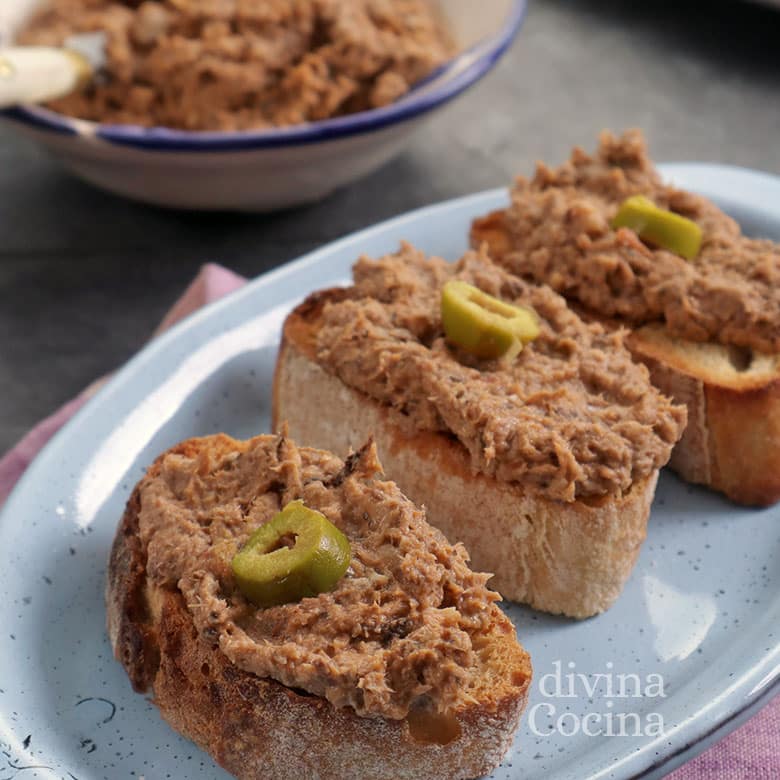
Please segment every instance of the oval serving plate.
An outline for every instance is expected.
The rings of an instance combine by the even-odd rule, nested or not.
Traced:
[[[16,776],[86,780],[123,777],[204,779],[226,776],[209,757],[168,728],[145,697],[134,694],[120,665],[112,659],[104,628],[103,583],[107,553],[129,491],[155,455],[181,439],[222,430],[241,438],[268,430],[271,380],[281,324],[288,310],[307,292],[346,281],[351,263],[363,252],[376,256],[394,250],[401,238],[452,260],[464,251],[470,219],[506,202],[505,190],[497,190],[426,208],[348,237],[255,280],[236,294],[201,311],[145,348],[58,434],[24,476],[0,516],[2,618],[0,622],[0,778]],[[775,692],[780,672],[780,506],[760,511],[737,508],[717,495],[686,485],[664,472],[656,496],[646,545],[623,595],[608,613],[580,623],[509,605],[507,609],[534,661],[535,677],[529,705],[514,748],[493,777],[588,780],[660,777],[743,721]],[[780,180],[764,174],[719,166],[682,164],[663,168],[675,181],[714,198],[741,220],[746,232],[780,239]]]

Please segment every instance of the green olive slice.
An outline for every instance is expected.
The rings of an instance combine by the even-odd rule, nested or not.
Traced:
[[[347,570],[351,559],[351,546],[345,535],[323,515],[305,506],[301,499],[289,503],[267,523],[254,532],[240,551],[233,557],[231,566],[237,585],[246,598],[259,607],[268,607],[292,602],[332,590]]]
[[[512,361],[526,344],[538,337],[540,330],[537,316],[533,310],[504,302],[463,281],[451,280],[444,285],[441,298],[441,316],[445,335],[450,342],[480,358]]]
[[[638,195],[627,198],[621,205],[611,224],[614,229],[626,227],[635,231],[640,238],[670,252],[689,260],[695,259],[700,250],[702,239],[702,231],[698,224],[687,218],[659,207],[646,197]]]

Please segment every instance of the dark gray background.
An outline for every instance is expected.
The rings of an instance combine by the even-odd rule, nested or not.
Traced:
[[[656,159],[717,161],[780,172],[780,12],[743,2],[634,2],[610,0],[536,0],[518,40],[495,72],[427,124],[404,155],[363,181],[317,205],[270,216],[205,215],[165,212],[124,201],[74,181],[5,125],[0,125],[0,453],[15,442],[28,428],[98,376],[118,366],[143,344],[165,311],[205,260],[216,260],[244,274],[253,276],[327,241],[416,206],[507,183],[514,173],[529,171],[535,159],[561,161],[573,143],[591,147],[600,128],[644,127]]]

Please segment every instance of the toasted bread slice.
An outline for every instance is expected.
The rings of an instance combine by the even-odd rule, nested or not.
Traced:
[[[518,483],[474,472],[466,448],[451,436],[436,432],[409,432],[403,413],[351,387],[321,367],[316,358],[316,339],[324,306],[348,294],[341,288],[316,294],[298,307],[286,320],[274,381],[273,423],[276,428],[286,421],[293,436],[319,446],[341,450],[357,446],[370,434],[375,437],[387,472],[414,501],[424,505],[430,522],[452,539],[464,542],[476,567],[495,572],[492,584],[506,598],[555,614],[584,618],[606,610],[619,595],[635,563],[643,541],[658,472],[635,482],[627,492],[570,501],[553,500]]]
[[[464,696],[443,714],[423,709],[401,718],[359,716],[351,706],[337,707],[324,697],[255,674],[230,660],[225,651],[227,636],[202,627],[197,597],[190,604],[179,582],[160,583],[160,545],[148,523],[144,502],[159,502],[147,492],[150,481],[158,480],[171,464],[195,462],[198,489],[211,486],[209,469],[221,468],[255,448],[271,451],[286,440],[266,436],[243,442],[219,435],[183,442],[159,457],[133,492],[117,532],[110,557],[106,595],[109,635],[115,655],[125,668],[136,691],[151,694],[163,717],[176,729],[210,753],[218,763],[241,780],[270,780],[294,777],[322,780],[350,778],[473,778],[492,771],[510,745],[528,695],[531,673],[529,657],[518,643],[513,626],[492,599],[484,603],[484,631],[475,630],[471,642],[477,663]],[[281,490],[276,481],[297,480],[297,490],[322,490],[324,485],[294,463],[280,465],[269,475],[271,490]],[[353,490],[349,470],[355,459],[344,464],[328,454],[300,447],[303,457],[328,457],[336,469],[331,484]],[[418,528],[420,515],[390,482],[371,481],[372,496],[390,496],[402,503],[401,510],[414,512]],[[321,594],[319,620],[332,621],[339,606],[338,585],[334,594]],[[439,533],[425,525],[436,550],[455,550]],[[213,551],[201,550],[198,566]],[[402,641],[391,631],[385,641]],[[215,517],[228,517],[223,506]],[[365,626],[353,626],[357,637]],[[211,522],[201,514],[198,523]]]
[[[735,347],[712,342],[691,341],[669,333],[662,323],[633,327],[626,342],[634,357],[647,365],[653,383],[665,394],[688,407],[688,426],[672,453],[669,465],[684,479],[722,492],[735,502],[750,506],[768,506],[780,500],[780,354],[765,354],[743,347]],[[498,262],[512,250],[512,240],[503,211],[496,211],[473,221],[470,240],[474,246],[487,246],[490,256]],[[581,313],[610,327],[632,326],[588,310]]]
[[[649,325],[633,330],[626,342],[635,357],[648,366],[652,382],[666,394],[688,407],[688,422],[682,438],[673,451],[669,465],[687,481],[706,485],[725,494],[735,502],[750,506],[768,506],[780,500],[780,355],[767,355],[709,342],[693,342],[670,336],[663,326]]]

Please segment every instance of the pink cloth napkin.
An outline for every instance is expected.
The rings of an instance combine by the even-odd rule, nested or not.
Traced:
[[[749,722],[704,753],[668,776],[673,780],[780,780],[780,695]],[[99,379],[77,397],[37,425],[9,452],[0,461],[0,506],[14,485],[43,446],[89,399],[106,379]],[[225,268],[212,263],[203,267],[185,292],[168,313],[156,331],[157,335],[209,302],[216,300],[244,285],[247,280]]]

